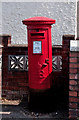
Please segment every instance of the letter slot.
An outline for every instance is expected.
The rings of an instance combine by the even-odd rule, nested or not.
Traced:
[[[35,33],[36,32],[32,33],[34,32],[31,33],[31,38],[36,38],[34,39],[39,38],[45,38],[44,33],[39,32]]]

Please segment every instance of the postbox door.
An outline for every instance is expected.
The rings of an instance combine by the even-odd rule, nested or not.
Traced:
[[[35,32],[35,30],[30,30],[30,39],[32,40],[29,40],[29,47],[30,47],[32,48],[27,51],[29,51],[28,55],[29,53],[29,58],[31,58],[29,61],[29,86],[32,88],[41,89],[50,88],[49,73],[49,64],[50,66],[49,61],[49,47],[48,49],[49,42],[47,36],[48,31],[46,30],[40,30],[39,32]]]

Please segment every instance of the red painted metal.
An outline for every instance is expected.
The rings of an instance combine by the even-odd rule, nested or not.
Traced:
[[[22,21],[23,23],[23,24],[27,25],[28,35],[28,58],[29,62],[28,60],[29,68],[29,87],[33,89],[43,90],[47,89],[51,87],[51,82],[50,75],[52,71],[52,50],[51,33],[51,25],[55,23],[55,20],[45,17],[31,17],[33,18],[26,19]],[[34,49],[38,49],[38,51],[34,51]],[[33,45],[38,45],[36,46]],[[39,50],[39,54],[38,52]]]

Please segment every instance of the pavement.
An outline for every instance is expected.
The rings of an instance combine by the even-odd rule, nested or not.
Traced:
[[[0,120],[31,120],[29,119],[34,120],[68,120],[68,113],[67,111],[62,109],[58,109],[48,112],[45,111],[45,112],[38,111],[36,108],[36,110],[28,107],[28,103],[27,100],[22,100],[24,101],[18,100],[1,100],[0,105]]]

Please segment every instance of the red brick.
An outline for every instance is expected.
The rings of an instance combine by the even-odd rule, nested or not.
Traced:
[[[0,52],[2,52],[2,49],[0,49]]]
[[[28,86],[28,84],[26,83],[19,83],[18,82],[19,86]]]
[[[75,109],[69,109],[69,116],[76,118],[74,117],[77,117],[77,110]],[[76,119],[74,119],[74,120],[75,120]]]
[[[77,117],[79,117],[79,109],[77,109]]]
[[[0,84],[0,92],[2,88],[2,87]]]
[[[7,78],[10,79],[10,78],[13,79],[11,78],[18,79],[16,78],[21,79],[26,79],[26,76],[22,75],[18,76],[20,75],[16,76],[18,75],[8,75]]]
[[[70,58],[69,61],[74,63],[77,62],[77,58]]]
[[[71,91],[69,91],[69,96],[73,96],[76,97],[77,96],[77,92]]]
[[[17,82],[13,82],[9,81],[7,84],[9,85],[7,86],[18,86],[18,83]]]
[[[9,79],[8,78],[9,83],[10,81],[14,82],[15,81],[17,83],[24,83],[22,82],[26,83],[27,81],[27,77],[26,79],[22,79],[18,77],[18,78],[13,79],[15,78]]]
[[[63,44],[65,45],[62,46],[67,45],[68,47],[69,43],[69,40],[63,40]]]
[[[69,83],[71,85],[77,85],[77,81],[73,80],[70,80]]]
[[[79,89],[79,87],[76,85],[71,86],[73,85],[69,85],[69,90],[78,91]]]
[[[72,108],[76,109],[77,107],[77,103],[69,103],[69,108],[71,109]]]
[[[0,55],[2,55],[2,52],[0,50]]]
[[[2,94],[2,97],[6,97],[7,96]]]
[[[69,115],[69,120],[77,120],[78,116],[77,118],[77,115]]]
[[[79,96],[79,91],[78,93],[78,98]]]
[[[79,52],[77,52],[77,56],[79,57]]]
[[[66,46],[64,46],[63,49],[63,53],[68,53],[65,51],[69,51],[69,48]]]
[[[69,66],[71,68],[77,68],[78,66],[78,64],[73,63],[75,64],[70,63]]]
[[[77,63],[77,68],[79,68],[79,63]]]
[[[69,97],[69,102],[79,102],[79,98],[71,97]]]
[[[72,73],[77,73],[77,68],[75,69],[71,69],[70,67],[69,72]]]
[[[77,79],[79,79],[79,74],[77,74]]]
[[[27,88],[26,86],[24,87],[19,87],[19,90],[22,90],[27,91],[28,86]]]
[[[78,75],[76,74],[69,74],[69,79],[77,79],[78,77]]]
[[[69,55],[71,57],[77,57],[78,53],[74,53],[70,52]]]

